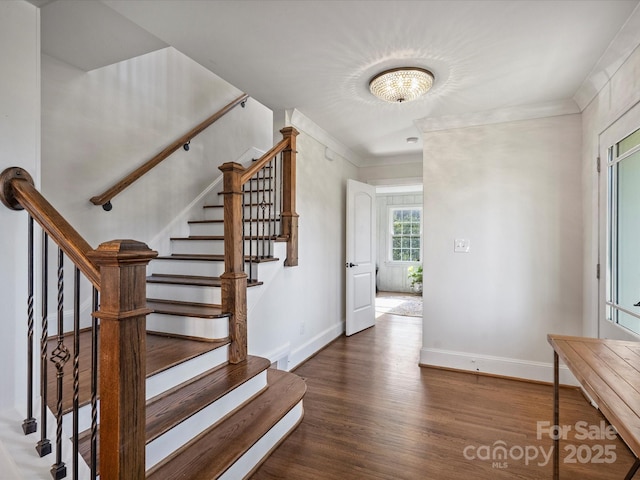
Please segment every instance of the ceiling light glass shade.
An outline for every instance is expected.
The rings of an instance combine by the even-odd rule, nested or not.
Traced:
[[[415,67],[404,67],[384,71],[372,78],[369,85],[371,93],[382,100],[392,103],[399,103],[415,100],[426,94],[428,90],[432,87],[434,78],[433,74],[427,70]]]

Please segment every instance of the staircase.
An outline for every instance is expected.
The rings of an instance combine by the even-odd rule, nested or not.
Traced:
[[[53,455],[52,478],[123,480],[147,478],[168,479],[246,479],[302,419],[305,382],[294,374],[271,369],[269,360],[247,354],[247,314],[261,295],[263,271],[297,265],[297,216],[295,206],[295,128],[282,129],[284,139],[247,169],[233,162],[221,165],[223,191],[204,207],[199,219],[189,222],[190,236],[171,239],[170,254],[159,257],[143,243],[132,240],[111,240],[93,249],[36,189],[29,173],[15,166],[0,173],[0,199],[7,208],[29,212],[28,358],[27,385],[27,416],[21,427],[32,438],[40,456]],[[64,323],[64,259],[73,265],[73,332]],[[81,274],[94,286],[90,325],[81,322]],[[34,223],[42,226],[41,279],[35,279]],[[57,244],[57,287],[48,284],[48,243]],[[34,282],[42,282],[40,333],[35,328]],[[57,298],[57,315],[48,315],[47,295]],[[55,317],[55,337],[49,328],[47,316]],[[41,369],[34,372],[38,357]],[[34,385],[40,378],[40,390]]]
[[[303,417],[302,399],[307,387],[297,375],[271,369],[268,359],[252,356],[236,364],[229,363],[229,315],[222,313],[220,276],[224,271],[224,237],[223,204],[204,205],[201,219],[189,222],[190,237],[171,239],[171,254],[152,259],[147,271],[147,305],[154,311],[147,316],[146,443],[146,470],[148,479],[239,479],[247,477],[297,425]],[[263,288],[258,273],[263,267],[282,268],[281,261],[272,255],[277,237],[268,231],[279,218],[265,214],[267,196],[275,193],[266,188],[267,179],[254,179],[246,194],[245,219],[245,231],[252,235],[245,235],[245,270],[249,274],[247,297],[248,310],[252,304],[252,290]],[[80,435],[80,452],[87,463],[91,463],[91,431],[87,430]],[[82,423],[89,426],[89,417]],[[85,416],[91,415],[86,406]]]

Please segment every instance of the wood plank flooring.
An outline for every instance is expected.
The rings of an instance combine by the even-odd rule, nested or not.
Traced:
[[[537,422],[552,422],[552,386],[443,370],[418,367],[421,342],[421,319],[388,315],[382,315],[376,326],[351,337],[342,337],[294,371],[307,381],[307,392],[304,400],[305,416],[301,424],[274,452],[250,479],[332,480],[369,479],[445,480],[552,479],[551,438],[546,432],[538,439]],[[577,421],[604,434],[601,423],[604,419],[585,399],[578,389],[562,388],[561,394],[560,424],[573,428],[561,444],[560,478],[582,480],[622,480],[633,462],[631,453],[620,440],[581,440],[576,431]],[[499,446],[507,447],[507,459],[491,459],[493,448]],[[603,463],[606,449],[616,457],[614,463]],[[526,460],[527,451],[532,458],[535,452],[538,458]],[[542,456],[542,449],[549,458],[547,463]]]

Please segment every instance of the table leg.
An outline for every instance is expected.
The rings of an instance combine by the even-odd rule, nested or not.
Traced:
[[[636,460],[634,464],[629,471],[626,477],[625,476],[625,480],[631,480],[640,467],[640,458],[636,458]]]
[[[557,428],[559,425],[559,358],[557,352],[554,350],[554,399],[553,424],[557,434],[558,432]],[[554,435],[554,441],[553,472],[553,480],[559,480],[559,466],[560,460],[559,439],[560,435]]]

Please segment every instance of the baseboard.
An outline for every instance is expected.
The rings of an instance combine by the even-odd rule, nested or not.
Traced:
[[[345,332],[345,321],[339,321],[311,339],[292,351],[290,356],[287,370],[289,371],[299,365],[319,351]]]
[[[289,362],[290,350],[290,344],[288,341],[287,343],[270,351],[266,353],[260,353],[254,354],[261,357],[266,358],[270,361],[272,365],[276,363],[276,368],[279,370],[287,370]]]
[[[420,353],[420,365],[440,367],[472,372],[551,383],[553,382],[553,363],[536,362],[510,358],[481,355],[462,352],[423,348]],[[560,383],[564,385],[579,386],[579,383],[566,366],[560,365],[559,373],[560,377]],[[552,352],[550,348],[549,354],[551,358]]]

